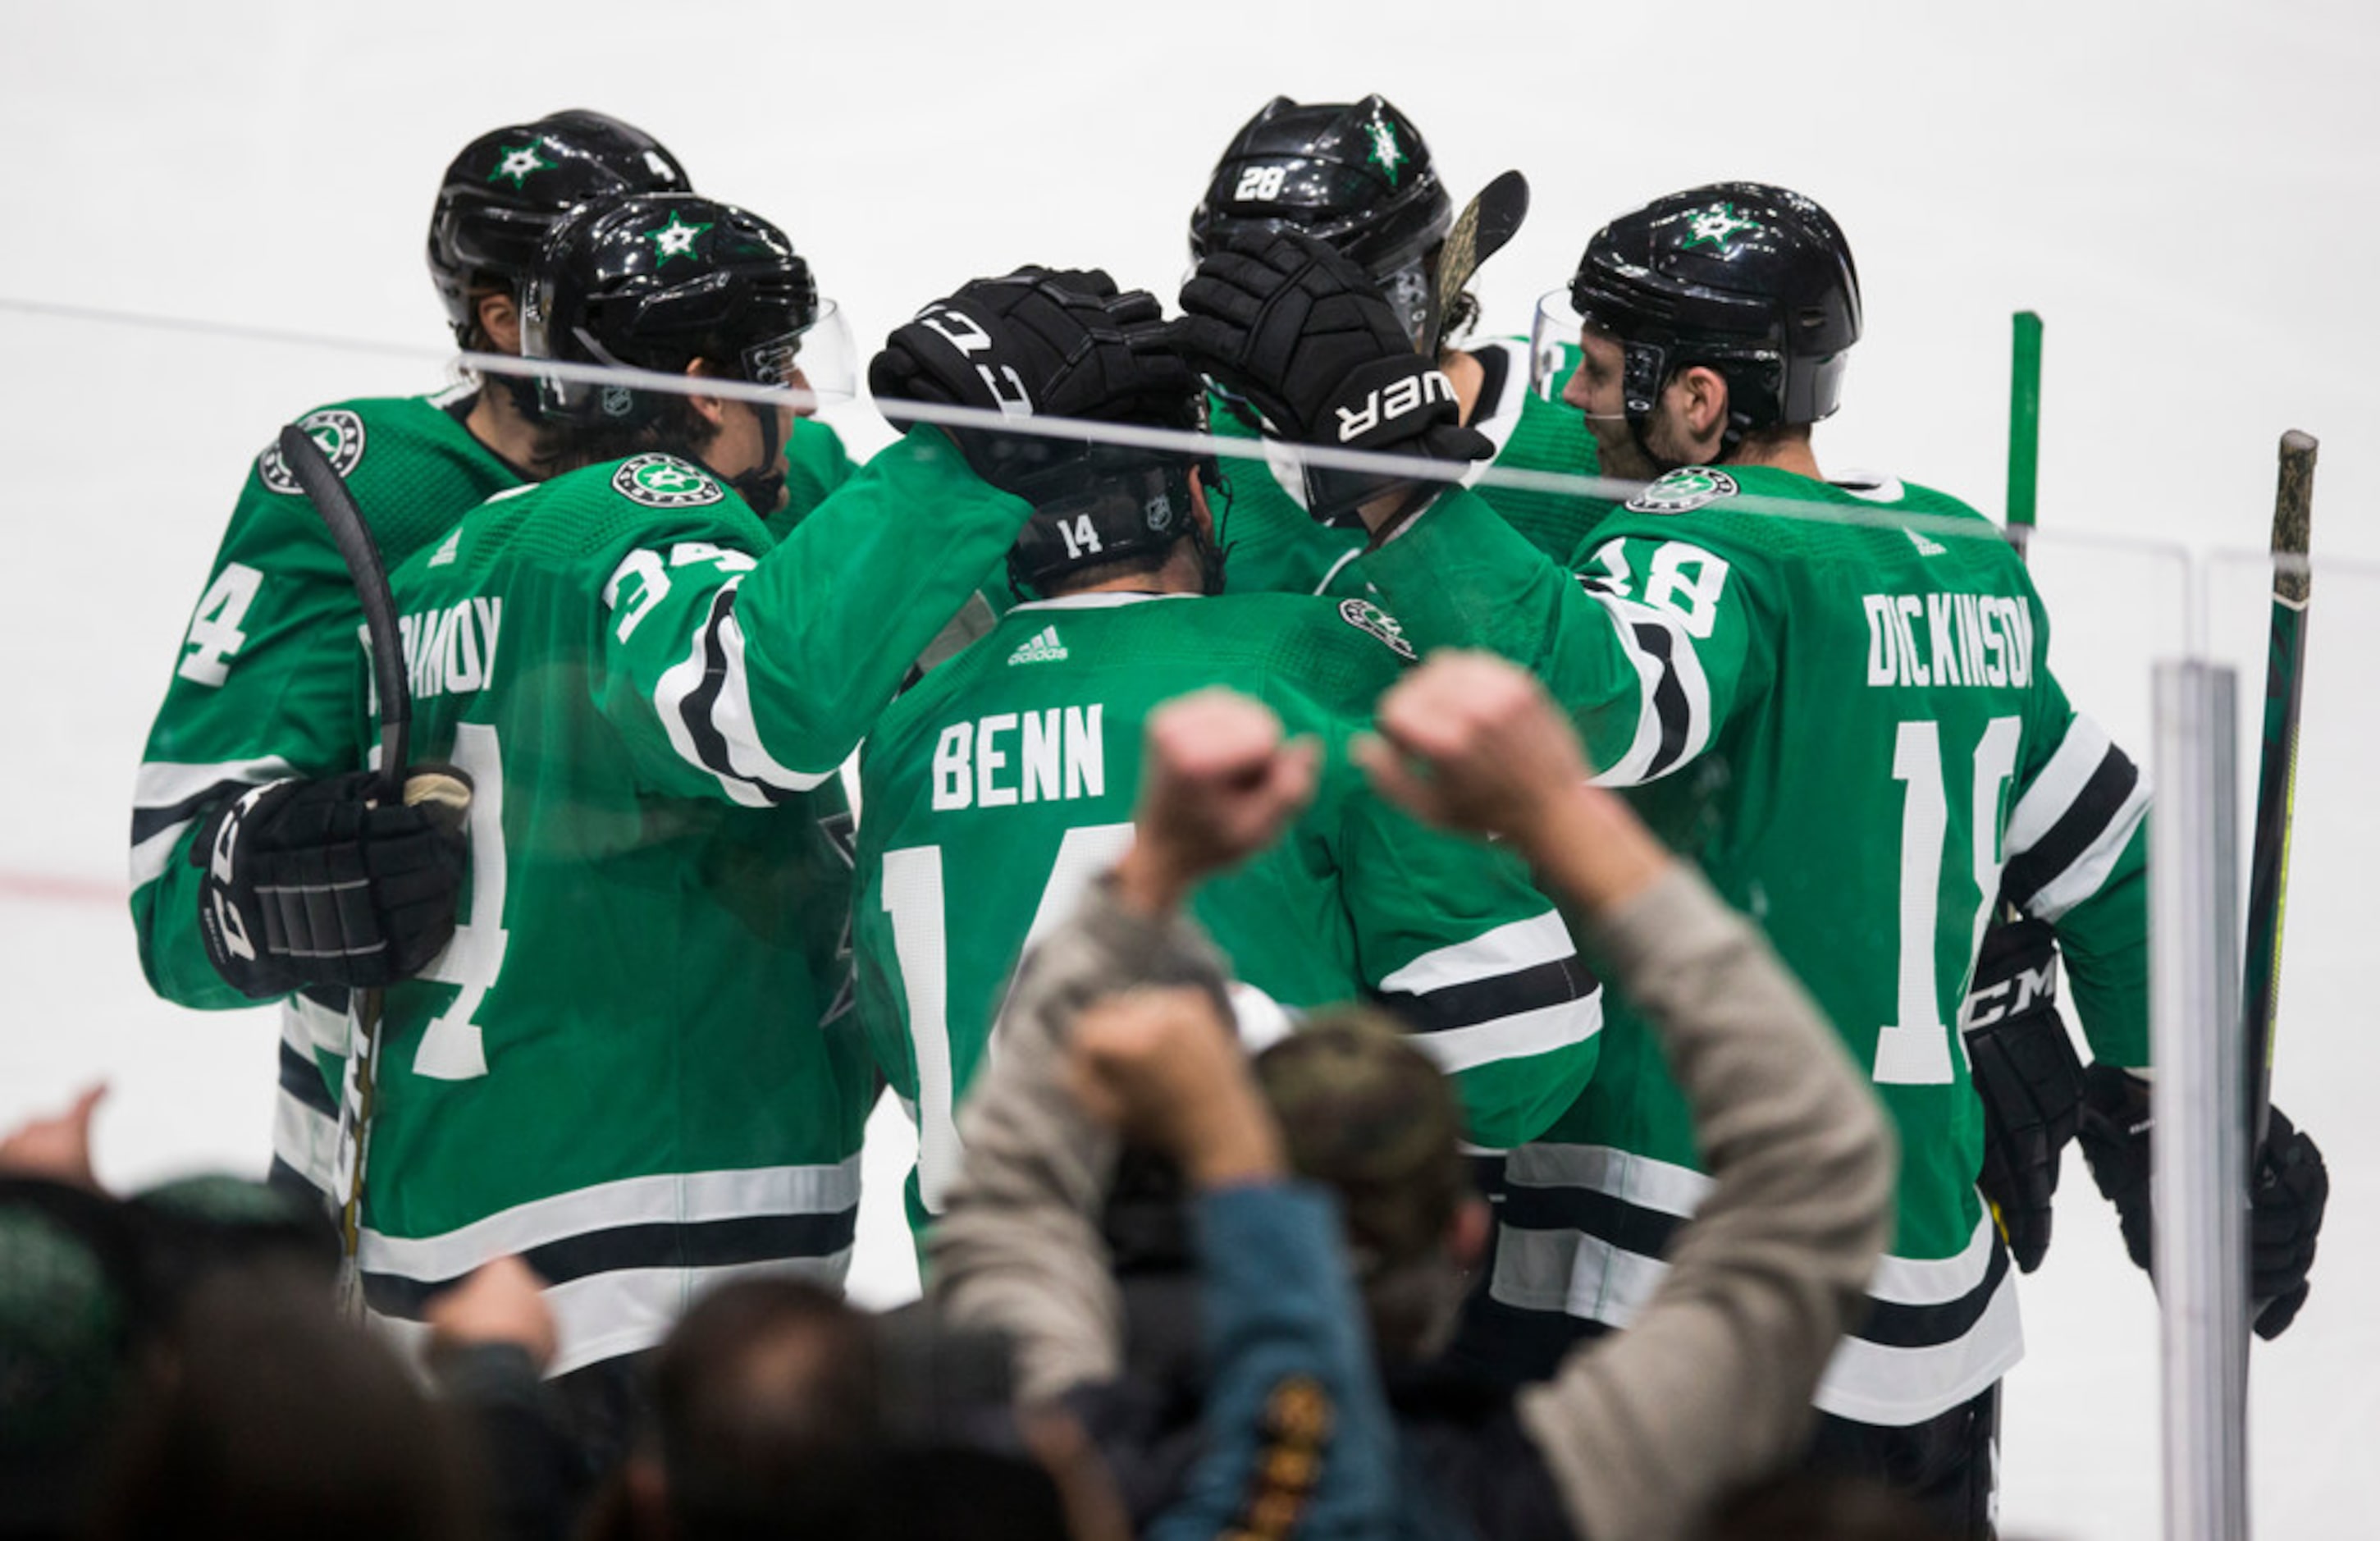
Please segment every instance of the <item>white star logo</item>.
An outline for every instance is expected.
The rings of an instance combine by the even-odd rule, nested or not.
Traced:
[[[1392,187],[1399,178],[1399,169],[1407,157],[1397,141],[1393,127],[1386,121],[1377,121],[1367,126],[1374,141],[1373,159],[1388,176]]]
[[[1760,227],[1757,222],[1739,215],[1730,204],[1721,203],[1697,212],[1693,216],[1690,233],[1683,246],[1709,245],[1726,254],[1734,237],[1746,231],[1757,231]]]
[[[499,175],[518,178],[524,178],[543,164],[532,147],[515,151],[506,155]]]

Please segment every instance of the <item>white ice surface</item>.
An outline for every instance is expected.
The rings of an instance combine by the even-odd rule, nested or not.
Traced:
[[[2185,637],[2180,564],[2081,542],[2117,540],[2252,551],[2264,541],[2275,434],[2294,424],[2324,435],[2318,544],[2327,557],[2380,558],[2373,505],[2380,329],[2370,294],[2380,193],[2380,23],[2362,3],[2108,4],[1575,6],[710,5],[663,9],[594,0],[551,11],[307,4],[83,5],[0,9],[0,295],[420,347],[422,358],[246,343],[0,313],[0,428],[10,563],[0,594],[0,1127],[107,1077],[98,1146],[111,1181],[263,1159],[273,1034],[260,1013],[195,1016],[153,1000],[135,966],[122,897],[128,797],[143,735],[244,465],[279,422],[325,399],[431,388],[443,331],[419,267],[422,224],[440,168],[477,131],[571,104],[618,112],[665,138],[704,188],[785,224],[866,347],[928,297],[1020,261],[1097,264],[1169,295],[1184,270],[1183,225],[1221,140],[1275,91],[1313,101],[1385,91],[1421,123],[1457,193],[1515,164],[1536,185],[1536,214],[1481,284],[1490,327],[1520,330],[1601,218],[1659,192],[1723,176],[1785,181],[1826,201],[1856,245],[1869,320],[1840,417],[1817,438],[1827,465],[1891,469],[1998,508],[2004,482],[2009,311],[2032,306],[2049,318],[2040,561],[2070,689],[2145,756],[2147,662]],[[2366,1303],[2379,1250],[2380,1130],[2363,1122],[2376,1059],[2360,1005],[2366,873],[2380,858],[2368,785],[2374,576],[2333,567],[2316,616],[2278,1097],[2329,1150],[2336,1191],[2313,1304],[2293,1333],[2255,1352],[2255,1511],[2266,1536],[2353,1536],[2370,1531],[2358,1464],[2380,1439],[2380,1350]],[[2079,1166],[2070,1175],[2052,1262],[2023,1289],[2030,1355],[2009,1383],[2003,1516],[2010,1535],[2101,1539],[2157,1534],[2155,1328],[2150,1297]],[[855,1289],[875,1301],[915,1288],[895,1184],[907,1158],[890,1139],[874,1159]],[[2261,688],[2253,564],[2215,573],[2208,638]],[[883,437],[862,408],[842,424],[859,446]]]

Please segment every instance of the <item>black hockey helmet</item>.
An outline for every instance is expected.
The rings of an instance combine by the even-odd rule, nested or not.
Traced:
[[[552,230],[538,254],[524,289],[523,349],[528,358],[681,373],[697,358],[733,367],[737,378],[764,384],[792,383],[806,335],[833,310],[821,303],[808,263],[774,224],[740,208],[689,193],[647,193],[577,207]],[[540,412],[551,420],[629,426],[653,419],[662,402],[662,393],[547,375],[539,378]],[[820,382],[822,387],[848,389],[848,382]]]
[[[1434,168],[1427,144],[1404,115],[1377,92],[1353,103],[1302,105],[1285,96],[1276,97],[1239,129],[1220,158],[1204,198],[1191,215],[1189,237],[1193,259],[1203,257],[1232,229],[1297,226],[1330,245],[1390,289],[1401,275],[1418,280],[1425,310],[1427,279],[1424,260],[1444,238],[1452,222],[1452,201]],[[1408,306],[1393,292],[1402,313]]]
[[[690,183],[676,159],[657,140],[630,125],[592,110],[567,110],[528,123],[499,128],[473,140],[447,168],[433,210],[427,244],[428,264],[460,346],[471,347],[477,324],[470,290],[492,284],[515,286],[526,274],[543,237],[566,211],[588,200],[641,192],[689,190]]]
[[[1747,432],[1820,420],[1836,411],[1847,351],[1862,334],[1856,265],[1835,220],[1812,199],[1782,188],[1755,182],[1721,182],[1666,196],[1604,225],[1590,240],[1571,286],[1571,299],[1581,318],[1612,334],[1622,345],[1625,413],[1640,436],[1664,382],[1679,369],[1700,364],[1718,371],[1729,383],[1730,447]]]
[[[1021,593],[1047,594],[1049,580],[1073,571],[1160,554],[1184,538],[1200,541],[1209,593],[1220,588],[1220,561],[1193,517],[1191,473],[1197,469],[1210,489],[1218,484],[1211,456],[1135,445],[1037,439],[1038,468],[1002,479],[1002,486],[1032,504],[1035,511],[1011,546],[1007,560],[1012,587]],[[1197,389],[1175,401],[1143,406],[1111,420],[1188,431],[1205,431],[1205,393]]]

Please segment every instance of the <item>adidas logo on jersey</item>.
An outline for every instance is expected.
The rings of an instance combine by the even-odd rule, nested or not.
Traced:
[[[1905,529],[1904,531],[1920,555],[1928,557],[1945,554],[1946,547],[1913,529]]]
[[[1054,625],[1050,625],[1028,638],[1013,651],[1006,661],[1011,665],[1062,661],[1069,656],[1066,649],[1060,640]]]
[[[460,530],[458,527],[449,534],[426,564],[434,567],[450,564],[456,560],[459,547]]]

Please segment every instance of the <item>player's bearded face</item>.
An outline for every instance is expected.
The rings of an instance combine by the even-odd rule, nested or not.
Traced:
[[[1626,419],[1622,388],[1623,350],[1618,340],[1591,326],[1583,329],[1579,340],[1581,362],[1562,386],[1561,400],[1580,412],[1597,444],[1602,474],[1621,479],[1650,480],[1662,471],[1639,443]],[[1652,427],[1658,439],[1658,421]]]

